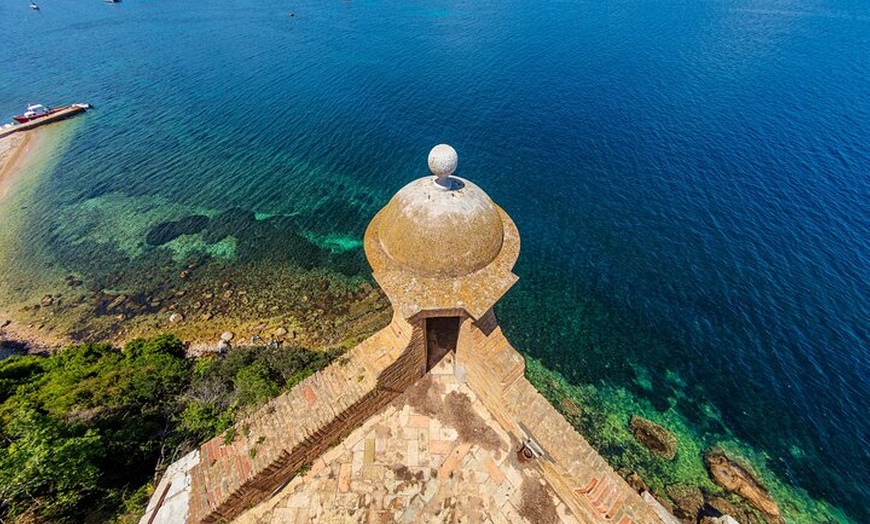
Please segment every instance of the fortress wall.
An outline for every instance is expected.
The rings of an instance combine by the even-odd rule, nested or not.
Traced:
[[[490,311],[476,322],[466,321],[461,327],[456,359],[457,364],[464,368],[469,385],[502,426],[516,437],[518,447],[521,439],[530,437],[545,451],[545,456],[535,460],[559,496],[582,522],[605,522],[617,524],[661,524],[661,520],[643,500],[607,463],[567,421],[524,377],[525,365],[524,359],[509,343],[497,325],[494,314]]]
[[[235,438],[230,442],[221,435],[200,446],[200,463],[191,471],[190,503],[187,522],[193,524],[227,521],[267,498],[286,483],[304,466],[310,464],[334,444],[346,436],[424,374],[426,363],[425,345],[422,330],[395,316],[391,324],[362,343],[325,369],[303,381],[291,391],[276,398],[235,426]]]

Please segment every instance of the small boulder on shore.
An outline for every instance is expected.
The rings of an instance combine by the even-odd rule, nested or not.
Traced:
[[[706,519],[713,518],[712,515],[726,515],[730,516],[740,524],[766,524],[769,519],[743,499],[741,499],[739,504],[734,503],[723,497],[710,494],[705,497],[706,505],[705,507]],[[705,524],[703,518],[701,524]]]
[[[227,342],[231,341],[234,337],[234,333],[230,331],[225,331],[220,335],[220,339]]]
[[[676,454],[677,448],[677,443],[676,436],[671,432],[665,428],[649,420],[639,416],[632,416],[629,423],[629,426],[636,440],[652,452],[669,460],[673,460]]]
[[[726,490],[735,493],[747,501],[750,505],[764,513],[768,518],[768,522],[775,523],[784,522],[780,510],[768,491],[751,472],[726,455],[724,451],[717,449],[705,452],[704,461],[711,476],[715,482]]]
[[[647,491],[641,493],[641,497],[652,510],[659,518],[663,524],[681,524],[681,521],[673,515],[673,508],[669,501],[660,498]]]
[[[172,313],[169,318],[169,322],[174,323],[178,323],[184,320],[184,316],[182,314],[178,313]]]
[[[644,491],[648,491],[648,487],[642,478],[635,472],[632,472],[627,476],[625,478],[630,487],[638,493],[643,493]]]

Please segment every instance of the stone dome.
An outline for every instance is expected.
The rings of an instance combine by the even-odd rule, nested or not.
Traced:
[[[476,185],[458,177],[450,177],[450,187],[446,188],[436,183],[436,177],[432,176],[415,180],[399,190],[381,212],[377,239],[386,256],[400,266],[422,276],[451,277],[466,275],[485,267],[495,259],[501,250],[504,237],[504,225],[496,206],[485,192]]]

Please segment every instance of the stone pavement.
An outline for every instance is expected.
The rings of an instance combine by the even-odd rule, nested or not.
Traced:
[[[519,462],[516,452],[519,443],[513,440],[492,417],[471,389],[454,376],[453,363],[454,353],[450,353],[428,374],[313,463],[307,473],[296,477],[273,497],[239,516],[234,522],[241,524],[353,523],[407,522],[436,523],[579,523],[545,481],[535,462]]]

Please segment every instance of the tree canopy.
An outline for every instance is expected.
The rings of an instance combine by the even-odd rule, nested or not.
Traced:
[[[299,348],[235,348],[224,356],[214,356],[194,361],[185,359],[183,343],[171,336],[159,336],[150,340],[132,340],[120,350],[106,344],[74,344],[50,356],[16,355],[0,361],[0,522],[77,522],[134,521],[134,515],[124,520],[124,511],[143,512],[141,505],[156,469],[202,442],[230,428],[238,415],[270,399],[328,363],[337,352],[314,352]]]

